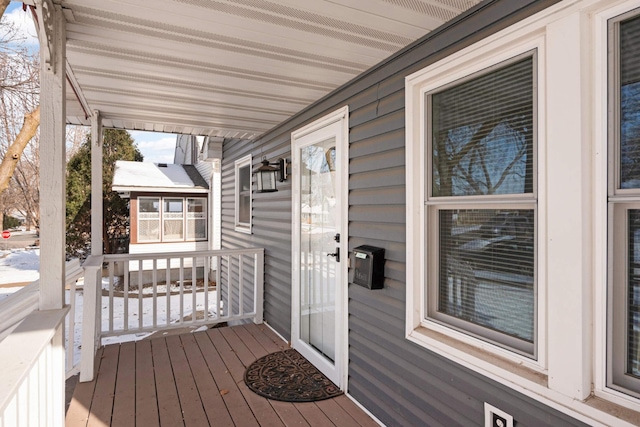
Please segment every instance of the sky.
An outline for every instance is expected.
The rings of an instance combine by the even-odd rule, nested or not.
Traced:
[[[129,131],[143,155],[145,162],[160,163],[173,163],[176,138],[176,134],[170,134],[139,131]],[[18,2],[12,1],[8,7],[2,19],[11,21],[19,30],[20,38],[23,38],[29,47],[38,50],[38,42],[33,22],[30,13],[22,11],[22,3]]]

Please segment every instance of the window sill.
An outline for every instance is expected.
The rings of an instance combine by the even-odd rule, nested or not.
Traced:
[[[419,327],[409,332],[406,338],[410,341],[453,362],[461,365],[475,372],[540,402],[590,425],[598,425],[635,426],[640,425],[640,413],[599,397],[593,396],[584,401],[580,401],[549,388],[547,375],[487,351],[459,341],[451,337],[424,327]]]
[[[238,232],[246,234],[252,234],[251,227],[249,226],[242,226],[236,225],[235,227],[235,231]]]

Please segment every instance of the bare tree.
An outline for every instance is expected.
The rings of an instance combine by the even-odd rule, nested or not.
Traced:
[[[0,155],[3,159],[0,163],[0,195],[8,191],[11,197],[4,196],[0,198],[0,216],[9,210],[21,212],[29,222],[37,226],[39,205],[38,182],[38,143],[37,132],[40,120],[39,97],[39,60],[37,52],[30,51],[21,38],[16,27],[3,19],[0,23]],[[6,4],[0,2],[0,11],[4,12]]]

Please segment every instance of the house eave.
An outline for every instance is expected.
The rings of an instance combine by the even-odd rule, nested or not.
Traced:
[[[126,186],[112,186],[113,191],[120,193],[139,193],[143,192],[166,193],[189,193],[208,194],[209,190],[204,188],[184,187],[148,187]]]

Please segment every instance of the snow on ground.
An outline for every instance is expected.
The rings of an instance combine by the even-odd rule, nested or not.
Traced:
[[[19,249],[21,250],[3,251],[0,252],[0,285],[6,284],[30,282],[37,280],[39,277],[39,259],[40,249]],[[1,290],[4,293],[6,289]]]

